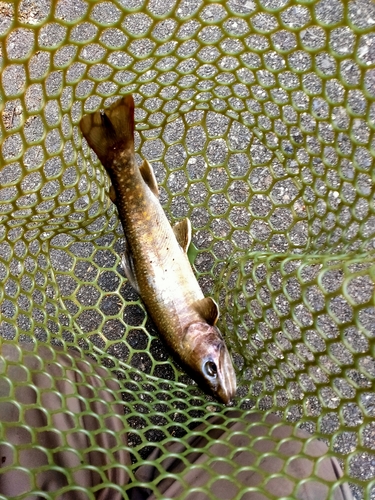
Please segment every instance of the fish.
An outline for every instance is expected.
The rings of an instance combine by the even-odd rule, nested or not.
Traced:
[[[110,197],[116,205],[125,236],[125,247],[122,260],[125,275],[142,300],[160,335],[176,360],[202,389],[224,404],[229,404],[236,392],[236,376],[231,357],[222,334],[217,326],[219,311],[218,305],[213,298],[204,296],[189,261],[187,253],[191,241],[192,229],[188,218],[179,221],[172,228],[159,201],[159,188],[152,168],[147,159],[138,167],[134,147],[134,98],[129,94],[116,101],[105,110],[85,115],[80,122],[80,129],[89,146],[93,149],[111,179]]]

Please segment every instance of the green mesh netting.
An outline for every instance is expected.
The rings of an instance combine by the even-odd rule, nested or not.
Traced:
[[[224,412],[223,407],[202,393],[172,361],[134,291],[125,279],[120,262],[124,236],[114,207],[108,199],[109,178],[82,137],[78,125],[82,115],[107,106],[123,94],[133,92],[136,104],[136,146],[140,157],[150,160],[159,183],[162,203],[171,222],[189,216],[193,227],[193,245],[189,253],[202,288],[221,302],[221,326],[237,366],[239,387],[234,406],[250,414],[263,410],[263,419],[271,412],[325,440],[330,453],[338,457],[356,499],[375,499],[375,350],[374,258],[375,240],[374,160],[375,152],[375,4],[370,0],[231,0],[221,3],[199,0],[120,0],[116,1],[50,0],[0,2],[1,63],[0,274],[0,329],[2,349],[23,341],[33,350],[42,342],[87,355],[107,367],[122,386],[116,397],[123,401],[133,464],[127,468],[130,476],[154,445],[166,453],[166,442],[183,437],[210,415]],[[18,498],[31,498],[38,490],[38,469],[22,463],[22,448],[37,443],[34,432],[29,441],[14,449],[14,463],[3,465],[2,471],[17,470],[29,476],[29,489]],[[272,475],[263,475],[251,491],[261,498],[276,498],[270,482],[290,477],[287,466]],[[13,367],[22,367],[19,385],[31,380],[31,370],[21,350],[18,364],[2,358],[0,384],[6,384]],[[231,452],[223,460],[233,472],[219,476],[234,485],[233,499],[245,498],[240,476],[236,471],[234,438]],[[5,445],[11,427],[27,428],[27,403],[19,406],[16,420],[1,425],[1,441]],[[210,498],[217,498],[214,474],[210,483],[201,489]],[[248,444],[256,458],[252,471],[260,472],[260,454],[254,442]],[[17,384],[10,384],[6,399],[11,405],[17,396]],[[66,470],[66,491],[74,491],[74,477]],[[306,446],[299,448],[290,459],[307,456]],[[214,442],[208,426],[206,452]],[[306,480],[318,480],[317,465]],[[298,480],[287,498],[297,498]],[[40,448],[53,464],[53,452]],[[328,499],[335,484],[326,485]],[[60,498],[58,491],[42,498]],[[35,370],[43,373],[43,358]],[[191,489],[182,498],[195,498]],[[93,491],[86,490],[87,498],[95,498]],[[53,430],[47,415],[46,430]],[[228,443],[236,436],[229,431]],[[99,388],[92,398],[100,399]]]

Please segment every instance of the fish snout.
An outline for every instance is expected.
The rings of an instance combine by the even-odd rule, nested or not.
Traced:
[[[237,387],[236,376],[233,365],[231,357],[225,345],[224,344],[220,351],[220,364],[219,377],[217,391],[216,389],[217,396],[224,404],[228,404],[234,397],[236,393]]]
[[[235,373],[231,357],[221,334],[217,327],[201,322],[190,324],[184,338],[184,347],[182,359],[187,369],[201,386],[208,392],[215,396],[220,402],[227,404],[232,400],[236,393],[237,386]]]

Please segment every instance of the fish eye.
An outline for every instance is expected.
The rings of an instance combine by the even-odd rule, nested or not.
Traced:
[[[211,377],[216,377],[217,373],[217,367],[215,363],[211,361],[207,361],[204,366],[204,370],[206,374],[207,375]]]

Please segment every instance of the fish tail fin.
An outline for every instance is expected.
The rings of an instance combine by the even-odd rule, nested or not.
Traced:
[[[80,126],[82,133],[89,145],[95,152],[104,166],[111,164],[114,154],[120,151],[129,151],[129,154],[134,154],[134,100],[130,94],[115,102],[107,109],[103,112],[98,111],[94,113],[86,115],[80,120]]]

